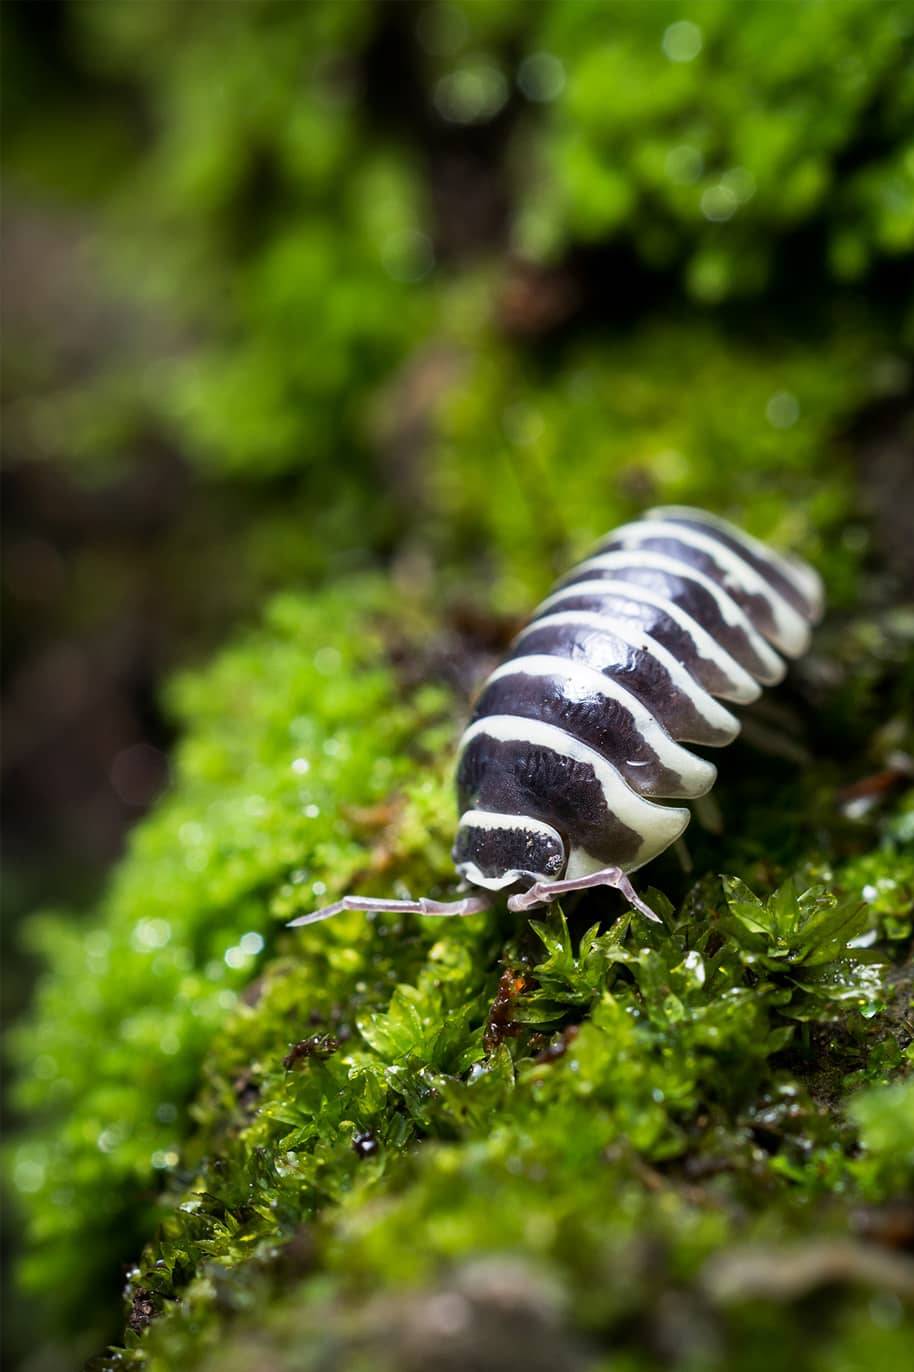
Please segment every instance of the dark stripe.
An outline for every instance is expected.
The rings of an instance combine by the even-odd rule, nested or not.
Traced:
[[[763,577],[787,602],[810,622],[814,622],[817,616],[815,607],[790,579],[782,573],[774,560],[745,545],[737,538],[713,524],[673,514],[657,515],[667,522],[685,525],[714,539],[741,557]]]
[[[525,675],[521,669],[518,673],[504,676],[486,686],[478,700],[472,717],[473,721],[489,715],[509,714],[557,726],[592,748],[612,763],[636,793],[648,796],[668,797],[683,794],[682,778],[663,764],[644,739],[632,715],[621,702],[602,694],[595,694],[582,699],[578,693],[569,694],[569,685],[558,672],[555,676]]]
[[[761,681],[771,681],[776,679],[753,647],[746,632],[737,625],[731,625],[725,619],[711,591],[687,576],[656,568],[624,565],[612,568],[596,568],[573,573],[564,584],[571,585],[584,580],[620,580],[641,586],[673,602],[693,619],[743,667]],[[677,652],[677,657],[693,671],[692,665]]]
[[[579,610],[615,615],[632,622],[634,626],[642,629],[667,648],[701,685],[712,694],[727,694],[732,684],[726,673],[713,661],[701,656],[693,638],[676,620],[658,606],[617,593],[586,592],[576,595],[570,595],[540,613],[545,614]],[[595,573],[582,575],[581,579],[594,580],[606,579]],[[578,579],[575,575],[566,585],[572,585]],[[622,576],[616,577],[614,572],[613,579],[625,580]]]
[[[685,693],[675,684],[666,668],[652,654],[635,648],[610,630],[601,630],[579,625],[552,625],[544,623],[527,632],[508,656],[508,660],[529,654],[545,654],[580,661],[609,676],[636,696],[675,740],[717,746],[730,742],[732,736],[728,731],[717,728],[704,717]]]
[[[500,877],[511,871],[515,871],[540,877],[557,877],[561,873],[565,859],[562,847],[555,839],[532,830],[520,828],[487,828],[480,825],[462,824],[458,830],[452,853],[455,865],[473,862],[485,877]]]
[[[460,758],[457,780],[460,810],[479,809],[505,813],[522,813],[551,824],[573,846],[580,846],[602,862],[623,865],[636,859],[644,836],[625,825],[608,809],[602,787],[591,767],[543,747],[513,740],[505,742],[481,734],[469,741]]]
[[[750,622],[757,631],[773,641],[778,638],[778,631],[770,605],[762,595],[749,593],[739,586],[727,582],[724,571],[709,553],[672,537],[656,536],[635,539],[635,530],[623,539],[612,538],[600,546],[599,552],[630,551],[635,548],[640,551],[653,551],[681,561],[703,573],[727,592],[746,614]],[[774,590],[778,591],[768,574],[763,574]],[[733,548],[748,566],[749,559]]]

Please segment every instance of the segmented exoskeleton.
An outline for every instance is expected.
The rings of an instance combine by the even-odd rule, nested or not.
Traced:
[[[785,675],[783,658],[802,655],[822,608],[821,582],[811,567],[780,554],[709,513],[685,507],[662,507],[614,531],[556,586],[515,640],[505,660],[484,683],[458,751],[457,784],[460,818],[453,853],[458,872],[471,887],[507,895],[509,909],[524,910],[548,903],[565,892],[598,885],[616,886],[645,916],[656,917],[634,891],[627,876],[675,842],[689,823],[689,809],[657,801],[698,798],[710,789],[717,773],[713,764],[683,747],[684,742],[713,747],[730,743],[740,729],[737,718],[719,701],[748,704]],[[375,900],[352,896],[293,922],[306,924],[348,908],[463,915],[486,909],[493,897],[474,894],[453,902]]]

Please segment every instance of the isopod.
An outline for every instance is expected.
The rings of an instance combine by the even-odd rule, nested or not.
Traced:
[[[472,893],[452,902],[349,897],[291,922],[301,926],[349,909],[463,916],[481,912],[500,894],[515,912],[543,906],[568,892],[601,885],[615,887],[648,918],[658,918],[634,891],[628,876],[660,854],[684,832],[691,814],[686,807],[662,802],[695,799],[709,792],[717,775],[714,764],[683,746],[721,747],[734,740],[740,724],[725,704],[748,705],[785,674],[784,658],[803,654],[824,605],[820,578],[810,566],[775,551],[713,514],[686,507],[658,507],[609,534],[593,553],[560,580],[515,639],[505,658],[483,685],[458,749],[456,782],[460,817],[453,849],[454,866]]]

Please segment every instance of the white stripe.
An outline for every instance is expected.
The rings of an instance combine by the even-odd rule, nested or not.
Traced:
[[[569,853],[563,880],[576,880],[607,868],[606,860],[597,858],[580,846],[572,846]],[[624,870],[630,874],[642,867],[652,859],[648,857],[631,863],[624,864]]]
[[[496,876],[486,875],[477,864],[471,861],[456,863],[456,870],[465,881],[474,886],[493,891],[498,891],[513,885],[523,876],[529,875],[515,868]],[[547,874],[536,874],[545,877]]]
[[[577,595],[591,595],[614,596],[652,605],[671,617],[691,638],[698,657],[710,660],[726,675],[727,686],[715,690],[714,694],[741,704],[748,704],[759,698],[761,689],[757,681],[692,616],[661,594],[634,583],[621,580],[606,579],[575,583],[561,588],[542,603],[538,610],[547,609]]]
[[[555,726],[508,715],[497,715],[478,720],[466,729],[460,744],[460,754],[476,737],[485,736],[501,742],[526,744],[547,749],[557,756],[588,766],[601,790],[608,810],[639,836],[641,842],[633,862],[640,866],[670,845],[682,833],[689,821],[690,813],[687,809],[654,804],[638,796],[628,785],[613,766],[594,750]]]
[[[600,554],[579,564],[573,574],[594,570],[620,571],[630,568],[659,572],[694,582],[711,595],[726,625],[744,634],[751,650],[762,664],[757,675],[769,685],[782,680],[786,669],[783,661],[755,629],[744,611],[726,590],[705,574],[681,559],[648,550],[644,551],[616,551]]]
[[[706,794],[713,786],[717,769],[712,763],[698,757],[674,741],[650,711],[641,701],[621,684],[597,670],[578,661],[546,655],[532,655],[509,660],[496,669],[488,679],[489,683],[517,674],[542,677],[559,677],[570,689],[567,693],[569,699],[589,699],[595,694],[620,702],[632,716],[636,727],[662,765],[670,769],[680,777],[683,789],[679,792],[663,792],[665,796],[681,796],[691,798]]]
[[[666,670],[676,688],[686,697],[700,716],[716,731],[727,735],[718,746],[731,742],[739,733],[740,721],[716,700],[666,648],[655,640],[633,620],[592,611],[567,611],[553,614],[531,622],[518,634],[515,643],[520,643],[525,636],[542,627],[582,626],[603,633],[612,633],[638,652],[649,654]],[[683,742],[698,741],[684,737]]]
[[[774,627],[771,640],[790,656],[800,656],[809,647],[810,631],[808,622],[761,574],[738,554],[712,536],[687,525],[647,517],[619,528],[610,535],[611,540],[619,540],[626,548],[654,538],[673,539],[708,556],[721,572],[725,587],[738,589],[748,595],[762,598],[770,611]]]
[[[525,816],[475,810],[468,810],[461,816],[458,827],[468,826],[479,829],[494,830],[522,829],[539,833],[555,841],[564,855],[566,850],[564,841],[559,833],[550,824]],[[457,869],[462,876],[473,885],[494,891],[513,885],[523,874],[516,868],[497,875],[485,875],[473,861],[457,864]]]
[[[818,572],[810,564],[799,558],[789,554],[781,554],[778,559],[778,567],[790,581],[797,587],[808,603],[812,622],[817,624],[821,619],[824,612],[825,602],[824,584]],[[761,549],[765,549],[765,544],[758,544]]]
[[[608,864],[588,853],[583,847],[575,845],[570,848],[563,879],[568,880],[576,880],[590,875],[605,868]],[[629,873],[636,869],[629,865],[626,869]],[[639,862],[639,866],[644,864]]]
[[[780,552],[721,517],[696,508],[672,505],[655,507],[648,511],[646,517],[664,519],[680,518],[693,520],[726,533],[762,559],[771,561],[802,597],[809,602],[811,615],[815,622],[820,618],[824,607],[824,593],[821,579],[816,571],[807,563],[797,558]]]
[[[559,843],[564,848],[564,844],[560,834],[548,823],[528,816],[476,810],[472,809],[461,814],[458,827],[465,825],[476,828],[504,830],[515,829],[523,829],[536,832]]]

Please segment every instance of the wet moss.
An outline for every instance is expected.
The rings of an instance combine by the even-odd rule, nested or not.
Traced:
[[[13,1041],[23,1128],[8,1157],[29,1240],[21,1278],[59,1338],[114,1343],[106,1368],[579,1368],[906,1368],[911,1332],[912,1052],[912,620],[865,499],[858,426],[909,385],[894,259],[911,240],[901,67],[910,37],[900,5],[800,4],[787,37],[772,5],[620,5],[609,28],[600,4],[182,6],[162,4],[74,6],[85,59],[126,81],[157,130],[106,216],[105,244],[183,347],[127,358],[65,395],[40,386],[17,411],[28,435],[96,479],[120,449],[166,434],[208,492],[229,491],[253,516],[220,559],[256,603],[263,583],[292,585],[208,667],[177,678],[167,697],[180,736],[169,793],[140,825],[91,918],[40,914],[27,927],[46,972]],[[502,911],[450,924],[352,914],[292,935],[285,921],[345,892],[442,894],[452,887],[452,753],[470,690],[553,575],[605,530],[656,500],[703,503],[815,561],[827,582],[831,615],[783,689],[750,714],[682,848],[650,869],[664,928],[645,927],[607,892],[520,924]],[[449,185],[443,124],[492,123],[475,217]],[[130,1263],[120,1328],[113,1289]],[[867,280],[865,302],[839,283]]]
[[[260,1310],[300,1284],[282,1255],[308,1233],[309,1320],[339,1320],[340,1358],[348,1357],[348,1320],[365,1290],[429,1287],[482,1256],[519,1255],[545,1269],[563,1292],[569,1325],[606,1350],[627,1339],[633,1358],[664,1300],[702,1301],[704,1265],[733,1243],[846,1233],[854,1206],[896,1202],[910,1178],[883,1143],[906,1117],[910,1064],[910,799],[905,796],[911,635],[905,615],[863,611],[834,618],[770,715],[747,721],[746,740],[721,754],[717,809],[690,829],[691,874],[671,855],[655,866],[666,931],[633,926],[610,895],[519,928],[500,911],[455,927],[353,914],[293,936],[283,922],[344,891],[442,893],[451,886],[451,757],[470,681],[485,669],[502,634],[458,609],[477,596],[478,565],[457,592],[448,568],[471,565],[458,506],[452,507],[441,571],[368,579],[275,600],[262,624],[203,672],[178,679],[169,697],[183,733],[171,792],[137,831],[96,919],[86,927],[43,915],[30,934],[50,966],[14,1046],[22,1071],[17,1100],[34,1122],[11,1156],[33,1239],[22,1275],[32,1290],[56,1292],[63,1321],[106,1316],[105,1282],[149,1241],[129,1281],[122,1361],[193,1367],[238,1319],[256,1336]],[[830,541],[850,509],[852,478],[824,441],[846,405],[839,354],[783,488],[817,488],[803,506],[802,535],[845,601],[869,595],[870,572],[860,540]],[[707,336],[708,391],[692,372],[665,393],[662,423],[678,453],[672,466],[654,441],[645,460],[657,498],[713,498],[722,477],[698,415],[721,414],[710,379],[725,353]],[[483,532],[503,572],[494,601],[517,612],[548,575],[540,529],[526,546],[508,517],[518,506],[492,466]],[[499,413],[513,367],[504,356],[493,371],[499,390],[464,381],[441,416],[435,472],[466,472],[460,502],[480,501],[467,452],[482,441],[479,418]],[[581,423],[582,463],[555,504],[572,511],[599,463],[584,445],[603,404],[567,370],[533,401],[555,417],[545,464]],[[720,441],[735,445],[745,424],[747,492],[767,470],[765,353],[727,354],[740,403]],[[632,432],[646,432],[653,384],[615,357],[605,370],[633,393]],[[652,1235],[673,1275],[629,1274],[617,1293],[608,1278]],[[729,1314],[713,1313],[713,1348],[750,1350],[763,1332]],[[754,526],[778,534],[799,526],[782,493],[755,509]],[[624,513],[614,488],[594,501],[593,521]],[[664,336],[648,327],[641,340],[647,379]],[[791,1317],[767,1313],[771,1341],[786,1337]]]
[[[887,1294],[875,1249],[850,1238],[861,1202],[897,1202],[912,1186],[911,1081],[849,1090],[827,1111],[808,1092],[813,1069],[790,1021],[806,1014],[809,990],[791,966],[758,966],[746,941],[725,937],[745,915],[746,894],[739,890],[700,923],[693,908],[677,917],[655,892],[668,928],[630,927],[630,918],[573,936],[561,911],[534,927],[541,953],[532,953],[525,932],[509,939],[508,956],[526,972],[511,1001],[521,1033],[486,1050],[482,1029],[495,982],[493,932],[461,929],[429,942],[412,981],[398,985],[382,1010],[361,1015],[355,1035],[330,1062],[310,1063],[308,1084],[271,1073],[259,1120],[199,1176],[134,1279],[141,1292],[157,1273],[167,1309],[140,1347],[151,1368],[222,1354],[226,1320],[243,1345],[256,1329],[281,1366],[321,1366],[329,1343],[340,1366],[360,1366],[366,1338],[370,1365],[399,1366],[389,1328],[363,1329],[371,1299],[431,1301],[437,1282],[459,1295],[475,1265],[490,1263],[489,1283],[497,1285],[518,1255],[559,1292],[567,1337],[652,1367],[680,1317],[691,1327],[708,1366],[753,1365],[787,1338],[803,1366],[814,1366],[818,1350],[801,1333],[811,1301],[838,1282],[879,1344],[912,1293],[910,1263],[885,1259],[896,1286]],[[789,882],[762,907],[777,912],[787,939],[802,939],[829,979],[817,987],[822,1020],[853,1022],[862,1053],[878,1013],[870,964],[824,929],[848,918],[847,908],[830,902],[819,940],[809,928],[810,898]],[[302,1224],[314,1225],[315,1262],[306,1296],[275,1301],[268,1317],[250,1311],[278,1290],[272,1267]],[[816,1344],[844,1346],[845,1302],[819,1323]],[[350,1141],[367,1127],[380,1148],[372,1159],[353,1164]],[[464,1329],[443,1324],[435,1356],[447,1367]],[[889,1074],[898,1077],[914,1059],[908,1031]],[[545,1030],[564,1046],[561,1054],[532,1053]],[[873,922],[859,898],[845,934]],[[197,1252],[195,1280],[174,1259]],[[276,1170],[253,1172],[254,1156],[271,1158]],[[771,1275],[795,1260],[796,1280]],[[287,974],[299,985],[310,973],[299,966]],[[676,1348],[674,1362],[687,1366],[689,1348]],[[885,1073],[885,1062],[869,1065],[874,1082]],[[400,1329],[394,1340],[406,1351],[410,1332]],[[108,1364],[131,1363],[129,1351]],[[910,968],[902,992],[910,1001]]]
[[[384,661],[378,616],[387,599],[381,582],[365,582],[325,593],[318,603],[297,595],[275,601],[261,630],[228,652],[203,678],[185,677],[171,688],[172,706],[188,731],[175,759],[176,786],[153,818],[135,832],[130,853],[95,920],[81,926],[62,916],[44,915],[30,926],[30,940],[55,968],[40,984],[32,1017],[15,1035],[15,1052],[28,1071],[18,1087],[17,1103],[36,1120],[35,1132],[15,1147],[14,1175],[34,1217],[37,1252],[26,1264],[26,1279],[79,1311],[117,1255],[125,1257],[157,1214],[155,1178],[177,1166],[200,1058],[274,943],[271,927],[375,865],[388,882],[422,835],[414,876],[429,886],[444,873],[449,805],[439,803],[440,820],[430,814],[429,758],[437,753],[449,697],[431,686],[402,701]],[[372,824],[361,813],[406,786],[420,793],[417,808],[402,800],[402,846],[372,849]],[[378,731],[374,744],[363,727],[373,717]]]
[[[108,1365],[196,1366],[228,1336],[293,1319],[296,1356],[325,1322],[336,1328],[343,1366],[365,1292],[423,1290],[479,1260],[521,1256],[558,1283],[568,1326],[599,1349],[622,1347],[651,1366],[637,1330],[660,1319],[666,1301],[704,1308],[706,1267],[735,1243],[777,1243],[849,1232],[856,1207],[896,1203],[910,1187],[911,970],[905,933],[903,837],[910,806],[886,796],[849,828],[829,765],[815,781],[820,825],[802,863],[767,893],[737,820],[714,843],[726,880],[674,878],[684,895],[678,911],[657,891],[664,929],[636,923],[608,893],[518,927],[502,910],[455,925],[352,914],[294,935],[276,926],[344,889],[443,891],[449,883],[450,751],[463,703],[445,687],[419,687],[405,698],[383,656],[389,588],[366,582],[275,603],[264,628],[172,692],[187,729],[172,793],[141,828],[94,928],[42,920],[36,934],[53,966],[15,1043],[26,1074],[18,1098],[36,1122],[12,1158],[34,1229],[26,1280],[44,1290],[56,1282],[82,1312],[116,1262],[158,1228],[128,1280],[125,1343]],[[759,1339],[791,1337],[810,1366],[790,1310],[744,1323],[740,1298],[712,1304],[713,1347],[748,1360]],[[859,770],[879,723],[875,708],[898,669],[890,653],[869,715],[855,722],[863,753],[843,764]],[[751,783],[767,778],[769,805],[796,788],[793,772],[759,753]],[[660,1281],[626,1256],[649,1241],[662,1256]],[[435,621],[416,599],[403,612],[414,633]],[[311,1296],[292,1316],[283,1303],[305,1279]],[[306,1273],[287,1259],[309,1234]],[[70,1045],[92,1043],[95,1056],[75,1058]],[[72,1283],[77,1250],[85,1284]]]

